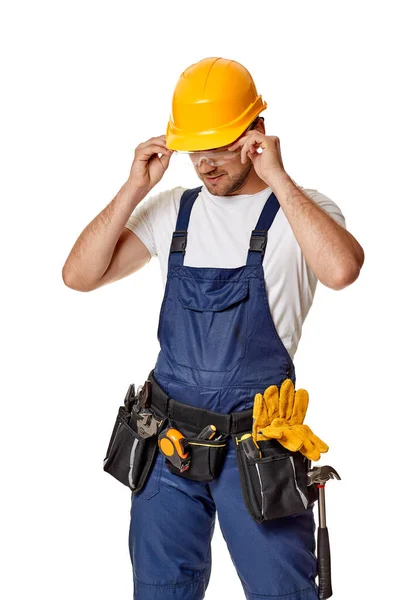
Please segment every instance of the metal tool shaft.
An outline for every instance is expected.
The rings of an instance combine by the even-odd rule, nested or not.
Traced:
[[[326,528],[326,516],[325,495],[325,485],[320,485],[322,486],[318,486],[319,492],[319,500],[318,504],[319,516],[319,526],[322,528]]]

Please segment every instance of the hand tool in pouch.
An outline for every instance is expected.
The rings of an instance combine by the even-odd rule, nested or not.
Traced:
[[[198,439],[212,439],[216,433],[216,429],[215,425],[211,424],[205,427],[200,433],[197,438]]]
[[[335,478],[341,479],[336,470],[329,466],[318,466],[313,468],[307,473],[308,485],[315,484],[319,492],[319,523],[317,543],[318,572],[319,584],[319,599],[324,600],[332,596],[331,573],[330,548],[328,530],[326,526],[325,488],[327,480]]]
[[[151,382],[147,379],[144,385],[138,387],[138,391],[136,397],[136,401],[131,408],[136,415],[136,424],[139,435],[144,438],[151,437],[157,433],[160,422],[161,421],[156,419],[154,414],[148,408],[150,399],[151,389]],[[133,392],[134,394],[134,387]]]
[[[242,445],[247,458],[257,459],[262,457],[261,451],[258,445],[254,440],[252,434],[246,433],[238,440]]]
[[[158,440],[158,444],[161,451],[174,466],[181,472],[186,471],[190,465],[190,458],[189,445],[187,440],[183,434],[174,428],[169,428],[160,433]]]
[[[130,384],[127,393],[125,397],[124,402],[125,409],[128,414],[130,414],[133,408],[133,406],[136,401],[135,384]]]

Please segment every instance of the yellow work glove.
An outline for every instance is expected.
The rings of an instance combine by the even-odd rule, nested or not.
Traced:
[[[274,418],[278,416],[278,409],[279,393],[276,385],[271,385],[265,390],[263,396],[261,393],[257,393],[254,398],[253,413],[253,423],[252,434],[254,442],[256,443],[258,439],[264,439],[266,437],[257,435],[259,430],[271,424]]]
[[[271,386],[265,390],[263,397],[272,398],[272,405],[271,410],[274,411],[275,417],[269,420],[269,424],[256,430],[257,439],[276,439],[286,448],[293,452],[299,451],[308,458],[314,461],[319,460],[321,452],[327,452],[329,448],[321,439],[316,436],[308,426],[303,424],[308,406],[309,399],[308,392],[302,388],[295,393],[293,381],[290,379],[286,379],[281,386],[277,405],[277,386]],[[259,411],[265,414],[265,408],[264,411]],[[268,407],[267,414],[269,414]]]

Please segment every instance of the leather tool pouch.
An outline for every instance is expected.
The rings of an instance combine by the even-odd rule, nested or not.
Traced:
[[[307,472],[310,466],[310,462],[301,452],[292,452],[286,449],[275,439],[257,441],[262,454],[262,458],[249,458],[245,453],[243,444],[239,440],[248,431],[232,436],[235,445],[243,497],[247,509],[254,520],[260,523],[266,521],[299,513],[307,509],[309,505],[317,499],[318,492],[314,485],[307,486]]]
[[[227,440],[230,435],[225,435],[218,441],[197,438],[201,430],[182,422],[169,420],[169,426],[176,428],[185,436],[189,444],[190,460],[190,467],[185,471],[181,472],[165,457],[165,463],[170,472],[188,479],[210,482],[219,475],[224,461],[227,449]]]
[[[104,460],[103,463],[103,469],[114,477],[119,481],[130,488],[134,493],[138,493],[143,487],[155,459],[158,448],[158,432],[162,428],[165,418],[160,417],[157,421],[157,432],[153,435],[149,437],[142,437],[139,433],[138,425],[140,421],[139,417],[134,411],[128,412],[125,406],[120,406]]]

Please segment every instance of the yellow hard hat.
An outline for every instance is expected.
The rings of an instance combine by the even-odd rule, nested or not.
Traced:
[[[169,149],[188,152],[221,147],[231,143],[239,137],[262,111],[266,109],[267,104],[258,94],[253,80],[247,69],[236,61],[222,58],[213,57],[202,60],[186,69],[179,78],[173,94],[172,109],[166,132],[166,144]]]

